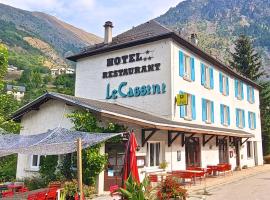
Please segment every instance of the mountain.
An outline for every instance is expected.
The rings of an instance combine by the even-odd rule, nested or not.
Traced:
[[[58,67],[67,67],[71,63],[64,59],[64,57],[69,54],[77,52],[82,48],[100,42],[101,38],[93,34],[84,31],[62,21],[53,16],[39,12],[31,12],[15,8],[4,4],[0,4],[0,41],[9,47],[9,64],[23,69],[34,66],[44,66],[49,68]]]
[[[229,58],[229,52],[233,50],[233,43],[240,34],[244,34],[251,37],[258,52],[262,54],[265,68],[270,75],[270,0],[187,0],[179,3],[176,7],[170,8],[167,12],[156,19],[158,21],[168,27],[180,32],[182,36],[188,39],[191,33],[197,33],[199,40],[199,46],[221,60],[227,62]]]

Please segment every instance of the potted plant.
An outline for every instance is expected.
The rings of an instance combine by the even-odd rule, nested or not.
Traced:
[[[187,190],[181,187],[180,183],[176,180],[172,178],[168,178],[164,180],[159,187],[159,189],[157,193],[157,196],[159,200],[185,200],[187,196]]]
[[[164,170],[165,171],[168,166],[168,163],[165,161],[164,161],[159,164],[159,168]]]

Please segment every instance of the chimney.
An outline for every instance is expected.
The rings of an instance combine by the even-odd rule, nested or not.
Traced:
[[[105,21],[104,29],[105,27],[104,42],[106,44],[108,44],[112,42],[112,31],[113,25],[111,21],[107,21],[106,23]]]
[[[198,41],[197,34],[193,33],[191,35],[191,42],[195,45],[197,46],[198,45]]]

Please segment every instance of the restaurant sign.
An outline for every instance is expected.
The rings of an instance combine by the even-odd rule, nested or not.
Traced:
[[[131,97],[135,97],[151,95],[162,94],[166,93],[166,85],[165,83],[159,84],[146,85],[138,86],[134,87],[134,88],[126,86],[129,84],[126,82],[121,82],[118,87],[119,88],[111,90],[110,85],[111,84],[107,84],[106,97],[106,99],[116,99],[119,97],[124,97],[122,98]]]

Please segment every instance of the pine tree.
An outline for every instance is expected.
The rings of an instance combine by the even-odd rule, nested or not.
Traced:
[[[265,155],[270,154],[270,114],[269,116],[270,108],[270,82],[265,79],[265,73],[262,66],[262,61],[261,57],[255,50],[252,45],[251,40],[246,36],[242,35],[235,41],[235,52],[231,53],[232,59],[229,64],[236,69],[242,74],[248,78],[259,84],[262,88],[260,91],[260,107],[261,125],[263,145],[263,151]]]
[[[230,65],[235,68],[244,75],[250,79],[254,81],[258,81],[261,77],[265,75],[264,71],[262,68],[262,64],[261,57],[254,49],[252,45],[251,41],[247,36],[243,35],[242,35],[236,40],[235,47],[235,51],[232,55],[232,61],[230,61]]]

